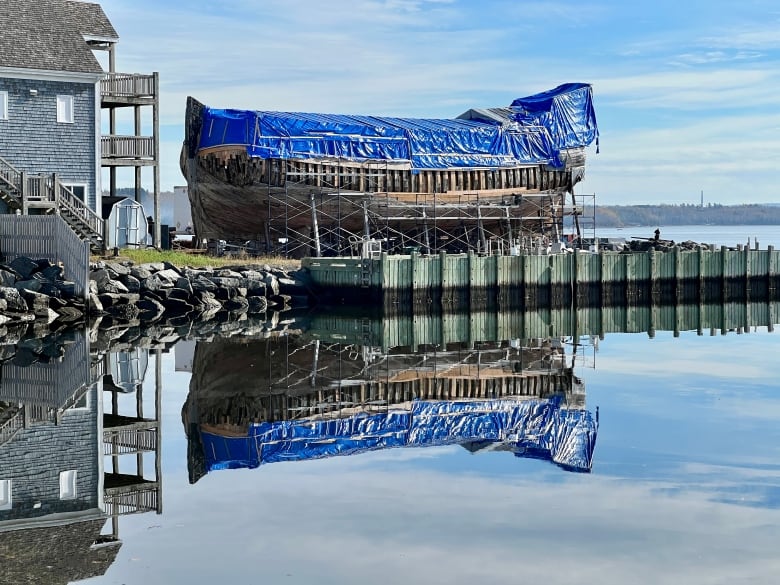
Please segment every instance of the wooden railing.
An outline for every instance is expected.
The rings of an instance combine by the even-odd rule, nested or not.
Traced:
[[[108,73],[106,77],[101,81],[101,94],[106,97],[155,97],[157,90],[154,74],[150,75],[119,73]]]
[[[24,410],[24,406],[19,407],[14,407],[14,413],[0,425],[0,446],[11,440],[20,430],[24,428],[25,423]]]
[[[69,189],[60,183],[55,177],[55,199],[60,209],[64,209],[70,212],[70,217],[65,218],[70,224],[71,218],[87,227],[91,233],[103,240],[103,219],[98,215]]]
[[[4,159],[0,157],[0,189],[15,201],[17,200],[20,194],[21,172],[16,169]]]
[[[103,158],[144,158],[153,159],[155,155],[154,148],[154,141],[153,137],[141,136],[130,136],[108,135],[101,138],[101,150]]]
[[[158,433],[158,429],[125,429],[121,430],[104,430],[104,455],[119,455],[153,451],[157,449]]]
[[[119,488],[107,488],[104,495],[105,513],[111,516],[116,515],[123,515],[148,512],[158,510],[159,496],[159,484],[155,483],[148,483],[136,486]]]
[[[24,215],[29,206],[40,207],[49,207],[58,211],[69,225],[82,236],[93,241],[103,239],[103,220],[85,202],[80,199],[68,188],[62,184],[56,174],[48,175],[29,174],[18,170],[5,160],[0,157],[0,192],[12,208],[21,209]]]

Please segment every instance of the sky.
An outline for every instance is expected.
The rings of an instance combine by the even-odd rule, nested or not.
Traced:
[[[119,34],[117,71],[161,73],[161,189],[186,184],[178,168],[187,95],[213,107],[228,108],[451,118],[472,107],[496,107],[567,82],[592,83],[600,136],[600,153],[590,147],[585,180],[576,187],[577,194],[596,194],[597,204],[698,203],[703,192],[704,202],[727,204],[780,202],[775,173],[780,155],[780,7],[775,0],[744,0],[737,5],[723,0],[657,0],[651,4],[620,1],[412,0],[214,0],[207,2],[175,0],[101,0],[101,5]]]

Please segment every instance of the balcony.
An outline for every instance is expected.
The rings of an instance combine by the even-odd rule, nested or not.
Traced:
[[[101,137],[101,146],[102,166],[145,166],[155,164],[155,147],[154,138],[150,136],[129,136],[109,135]]]
[[[158,93],[158,83],[157,74],[138,74],[116,73],[107,73],[105,78],[101,82],[102,107],[110,107],[132,105],[149,105],[156,101]]]
[[[104,498],[105,512],[110,516],[143,513],[153,511],[159,514],[162,510],[162,502],[161,493],[162,487],[160,482],[146,480],[140,477],[130,475],[106,473],[104,477]]]

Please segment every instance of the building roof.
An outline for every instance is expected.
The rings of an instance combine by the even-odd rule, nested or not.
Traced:
[[[67,0],[66,3],[72,11],[72,22],[80,31],[82,35],[90,37],[95,37],[107,40],[118,41],[118,34],[103,11],[101,6],[96,3],[73,0]]]
[[[98,4],[65,0],[0,0],[0,67],[81,73],[103,73],[103,69],[85,40],[85,36],[111,40],[118,40],[116,32],[101,8]]]
[[[72,582],[104,575],[114,561],[121,547],[121,541],[102,547],[92,547],[93,543],[100,537],[101,529],[107,520],[101,518],[58,525],[7,531],[0,531],[0,563],[4,583],[13,583],[21,585],[30,585],[44,583],[51,585],[65,585]]]

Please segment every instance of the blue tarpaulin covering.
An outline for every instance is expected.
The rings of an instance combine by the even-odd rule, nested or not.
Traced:
[[[505,124],[495,120],[425,119],[242,110],[204,109],[199,148],[204,149],[229,145],[245,147],[251,157],[287,159],[324,159],[335,158],[353,161],[408,162],[413,169],[431,169],[489,167],[511,167],[524,164],[544,164],[556,167],[562,166],[560,150],[590,145],[598,134],[590,84],[566,84],[544,93],[515,100],[511,107],[512,117]]]
[[[201,439],[208,471],[237,468],[253,468],[266,463],[307,460],[395,447],[420,447],[481,442],[500,443],[511,448],[518,455],[547,459],[567,469],[581,471],[590,471],[598,426],[588,411],[563,408],[559,399],[545,400],[413,401],[410,410],[396,410],[375,414],[362,413],[350,417],[318,420],[314,419],[257,423],[250,426],[246,437],[227,437],[201,431]]]

